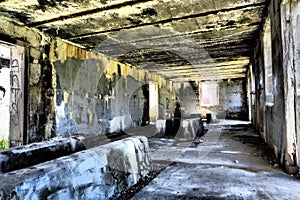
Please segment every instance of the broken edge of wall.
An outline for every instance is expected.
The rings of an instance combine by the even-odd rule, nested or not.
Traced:
[[[122,192],[137,183],[140,178],[147,175],[151,169],[150,151],[146,137],[139,136],[124,139],[97,147],[76,153],[27,168],[7,173],[0,175],[1,182],[0,183],[0,199],[8,199],[12,198],[23,199],[106,199],[117,196]]]

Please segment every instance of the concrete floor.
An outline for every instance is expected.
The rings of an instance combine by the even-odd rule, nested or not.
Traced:
[[[272,153],[247,122],[227,121],[222,121],[217,124],[207,126],[209,129],[203,138],[203,142],[196,146],[191,140],[187,140],[160,138],[150,138],[149,143],[151,150],[152,159],[158,167],[166,167],[149,184],[134,195],[131,199],[137,200],[146,199],[234,199],[287,199],[291,200],[300,198],[300,181],[294,177],[283,172],[279,167]]]

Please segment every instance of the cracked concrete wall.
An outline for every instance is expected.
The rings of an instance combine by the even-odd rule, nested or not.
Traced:
[[[142,87],[148,85],[150,81],[157,83],[160,88],[169,88],[170,83],[159,76],[110,59],[105,56],[88,51],[58,39],[53,41],[51,48],[51,62],[53,65],[56,77],[53,84],[55,85],[56,119],[56,136],[66,136],[80,133],[99,134],[117,132],[123,131],[127,128],[136,125],[141,125],[143,119],[147,97],[145,95]],[[161,97],[169,95],[161,93]]]
[[[265,87],[264,76],[264,64],[263,35],[261,35],[257,42],[252,62],[256,81],[255,94],[256,101],[255,102],[255,123],[256,127],[261,134],[265,136],[266,142],[273,148],[276,155],[279,160],[282,164],[284,163],[285,145],[285,120],[284,113],[285,115],[284,104],[284,85],[283,62],[283,58],[282,45],[280,13],[279,2],[272,1],[269,7],[269,14],[271,22],[271,30],[272,52],[272,61],[274,96],[274,105],[266,108],[266,112],[264,109],[265,104],[264,97],[264,92],[263,88]],[[265,129],[268,132],[264,133],[264,122],[263,120],[267,120],[267,126]]]
[[[198,111],[199,113],[199,110],[197,106],[199,105],[199,97],[198,95],[193,88],[190,83],[186,82],[182,83],[174,83],[174,91],[176,95],[176,96],[173,97],[174,102],[172,102],[173,106],[172,113],[173,116],[175,113],[176,102],[179,102],[180,104],[181,116],[182,118],[186,118],[190,117],[191,114]],[[178,100],[174,100],[177,96]]]
[[[81,133],[101,133],[121,131],[134,124],[141,124],[145,98],[143,94],[142,87],[152,81],[159,84],[159,100],[161,108],[166,107],[166,98],[171,99],[172,92],[169,88],[172,83],[165,80],[160,76],[111,60],[106,57],[82,49],[73,45],[48,37],[36,29],[30,28],[19,22],[16,22],[9,18],[1,17],[0,20],[3,25],[0,29],[0,33],[4,41],[25,47],[26,60],[25,67],[25,71],[26,75],[25,86],[26,95],[25,100],[25,112],[26,118],[24,136],[24,144],[42,141],[58,136],[66,136]],[[164,117],[161,111],[160,118]]]
[[[283,58],[285,85],[285,95],[285,105],[286,119],[285,117],[286,125],[286,155],[285,153],[286,166],[294,165],[299,164],[299,119],[299,92],[299,41],[299,25],[300,1],[295,1],[287,0],[281,2],[281,11],[282,15],[281,20],[282,24],[283,50]]]
[[[49,57],[50,38],[46,36],[36,29],[26,27],[24,24],[5,17],[1,16],[0,21],[2,26],[0,28],[1,40],[24,47],[25,47],[25,92],[25,108],[27,108],[23,113],[28,115],[26,117],[27,121],[24,122],[26,130],[24,132],[24,143],[29,143],[47,139],[51,137],[53,122],[53,102],[52,71],[52,67],[49,61]]]
[[[299,31],[295,31],[294,33],[295,49],[294,47],[295,61],[295,69],[296,77],[295,75],[296,83],[296,119],[300,119],[300,33]],[[297,154],[298,164],[300,160],[300,135],[300,124],[299,120],[296,120],[297,146]],[[300,30],[300,15],[298,15],[294,17],[294,21],[293,19],[295,29],[293,30]],[[299,14],[300,12],[300,4],[298,3],[296,8],[298,11]]]
[[[264,108],[265,104],[264,100],[265,94],[264,90],[265,86],[264,75],[264,53],[263,36],[259,36],[261,37],[257,44],[255,48],[255,52],[253,58],[252,63],[254,67],[253,68],[255,79],[255,90],[253,95],[255,96],[255,104],[254,111],[255,109],[255,114],[254,118],[256,128],[261,135],[261,136],[265,138],[264,127]]]
[[[295,116],[295,83],[294,60],[293,47],[294,49],[293,34],[292,19],[293,13],[291,8],[292,6],[292,1],[282,1],[280,6],[281,18],[281,32],[282,36],[283,70],[284,86],[283,84],[284,90],[284,109],[285,117],[284,115],[285,127],[285,139],[284,137],[285,153],[284,158],[286,167],[296,164],[296,157],[294,154],[296,151],[296,142],[295,123],[296,125]]]
[[[294,166],[299,158],[297,158],[299,147],[299,141],[297,141],[297,128],[299,127],[297,109],[299,111],[297,89],[297,75],[295,72],[299,58],[297,53],[297,19],[299,15],[299,1],[284,1],[272,0],[268,9],[268,12],[271,22],[272,66],[273,74],[273,90],[274,100],[273,104],[268,104],[263,96],[265,87],[264,72],[263,33],[257,41],[256,49],[253,58],[254,72],[257,80],[256,83],[256,117],[255,122],[257,127],[269,145],[273,148],[275,153],[281,164],[287,167],[286,169],[289,170],[289,166]]]
[[[248,104],[247,100],[246,79],[231,79],[229,80],[224,80],[209,82],[207,83],[214,83],[218,86],[215,92],[213,88],[208,89],[208,94],[204,94],[204,91],[202,91],[202,85],[208,82],[202,82],[198,83],[198,89],[194,90],[191,85],[187,84],[182,85],[177,85],[178,95],[180,100],[184,102],[183,106],[183,116],[188,118],[190,114],[197,112],[201,113],[205,119],[206,114],[214,112],[219,119],[229,119],[248,120]],[[203,98],[208,98],[212,100],[213,97],[204,95],[211,95],[216,92],[217,105],[205,106],[202,103]]]

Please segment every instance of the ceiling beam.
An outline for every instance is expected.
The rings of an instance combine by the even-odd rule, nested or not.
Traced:
[[[241,74],[239,75],[229,75],[219,76],[203,77],[196,76],[192,77],[193,76],[189,77],[174,77],[167,80],[169,80],[173,82],[181,82],[198,81],[209,81],[216,80],[214,81],[221,80],[226,80],[231,79],[244,78],[246,77],[245,74]]]
[[[154,1],[152,0],[130,0],[124,2],[106,6],[104,6],[88,10],[83,11],[81,12],[73,13],[55,18],[47,19],[47,20],[30,23],[26,24],[27,26],[32,27],[40,26],[46,24],[53,23],[51,22],[63,21],[69,19],[77,18],[82,16],[89,15],[96,13],[113,9],[117,9],[128,6],[132,6],[136,4],[145,3],[145,2]]]
[[[182,20],[194,18],[211,15],[220,13],[221,12],[226,12],[244,9],[248,9],[252,8],[261,7],[265,6],[266,2],[263,2],[259,3],[249,4],[245,5],[228,8],[226,8],[199,13],[188,15],[160,20],[153,22],[143,23],[141,24],[115,28],[107,30],[99,31],[94,32],[90,33],[81,34],[76,36],[69,37],[68,39],[72,39],[89,37],[94,35],[103,34],[101,33],[115,32],[123,30],[131,29],[140,27],[156,25],[168,23],[180,20]]]

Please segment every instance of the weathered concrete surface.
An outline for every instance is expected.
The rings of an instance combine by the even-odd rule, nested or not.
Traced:
[[[295,31],[300,29],[300,16],[298,15],[293,14],[293,24],[294,36],[295,46],[294,44],[295,57],[294,62],[295,60],[295,71],[296,71],[295,75],[296,83],[295,82],[296,88],[296,97],[295,101],[296,105],[296,119],[299,119],[300,117],[300,71],[300,35],[299,31]],[[297,140],[297,153],[298,159],[297,157],[298,167],[300,167],[299,163],[300,159],[300,140]],[[296,120],[296,128],[297,138],[300,138],[300,124],[299,120]],[[300,12],[300,3],[298,2],[297,6],[294,7],[293,13]]]
[[[28,84],[28,98],[24,99],[26,117],[25,126],[24,143],[30,143],[45,140],[58,136],[68,136],[79,133],[96,133],[121,131],[132,125],[140,123],[144,115],[145,102],[142,87],[152,81],[159,85],[159,118],[165,119],[166,113],[174,110],[172,101],[176,98],[173,89],[172,80],[183,81],[191,80],[220,79],[244,77],[249,61],[248,57],[251,49],[249,43],[258,28],[266,1],[262,0],[243,1],[238,3],[232,1],[228,2],[214,1],[215,5],[205,2],[188,1],[184,3],[174,0],[145,2],[132,1],[126,2],[122,1],[84,2],[74,2],[64,1],[47,3],[28,1],[13,4],[9,1],[1,1],[1,14],[14,18],[14,20],[4,17],[0,19],[3,24],[0,31],[1,35],[25,47],[28,68],[26,80]],[[82,18],[84,23],[77,24],[79,15],[92,18],[96,17],[94,23]],[[110,31],[111,28],[130,30],[116,37],[112,37],[117,31]],[[186,110],[194,110],[198,95],[194,95],[192,105]],[[78,39],[77,36],[90,33],[91,36]],[[93,31],[107,31],[110,33],[98,34]],[[53,36],[71,40],[66,42]],[[60,17],[68,17],[63,22]],[[148,19],[151,24],[146,26]],[[190,10],[188,16],[185,10]],[[125,27],[133,25],[132,29]],[[84,49],[79,43],[88,48]],[[103,14],[107,12],[113,16]],[[167,20],[163,24],[160,20]]]
[[[24,47],[25,51],[21,56],[23,61],[22,66],[23,74],[20,80],[20,87],[25,88],[25,91],[22,98],[17,98],[22,100],[15,109],[24,116],[20,117],[20,122],[16,125],[20,128],[16,128],[9,133],[13,136],[11,143],[12,146],[16,146],[33,142],[36,142],[51,138],[53,131],[54,122],[53,115],[54,110],[53,103],[53,97],[52,72],[52,67],[49,63],[49,42],[51,39],[43,33],[38,30],[38,29],[26,27],[25,25],[14,19],[1,15],[0,20],[1,25],[0,32],[2,42],[8,42],[11,44],[5,44],[12,47],[19,46]],[[29,106],[23,112],[21,109],[22,105]]]
[[[169,167],[164,171],[149,185],[138,194],[132,198],[137,200],[146,199],[205,199],[267,199],[271,200],[276,199],[280,200],[285,199],[298,199],[300,191],[299,190],[299,180],[281,173],[271,172],[254,172],[238,169],[227,168],[216,166],[208,166],[179,164]],[[289,184],[292,187],[288,187]]]
[[[0,186],[0,199],[64,199],[107,199],[116,196],[120,193],[134,184],[142,177],[146,175],[151,169],[151,164],[147,139],[144,137],[132,137],[80,152],[27,168],[7,173],[0,175],[0,179],[6,181],[1,181]]]
[[[222,119],[248,120],[248,116],[246,86],[246,80],[242,78],[238,79],[221,80],[214,82],[218,85],[217,92],[217,97],[218,105],[205,105],[207,106],[202,105],[203,98],[209,98],[209,99],[213,98],[212,95],[208,96],[202,92],[200,92],[200,97],[202,101],[199,109],[204,117],[208,113],[216,112],[217,118]],[[199,84],[199,89],[201,87],[204,82]],[[212,89],[209,89],[210,93],[214,93]]]
[[[202,122],[200,122],[201,119],[192,118],[190,119],[181,119],[180,122],[179,127],[176,131],[176,129],[174,126],[174,120],[171,119],[167,120],[159,120],[155,123],[156,131],[161,137],[170,136],[174,136],[178,138],[191,139],[195,138],[201,132],[203,128],[203,126]],[[168,122],[166,121],[171,121],[169,122],[173,124],[172,125],[168,125]]]
[[[270,29],[269,44],[264,44],[264,38],[268,32],[262,32],[257,39],[253,57],[253,71],[255,78],[255,90],[252,92],[255,97],[254,111],[255,111],[254,123],[268,144],[274,148],[276,156],[280,160],[281,164],[286,165],[287,169],[292,166],[295,167],[299,164],[299,143],[298,136],[299,130],[297,113],[299,109],[298,103],[297,84],[297,72],[294,71],[297,69],[297,40],[296,36],[298,32],[297,26],[299,13],[299,2],[289,1],[277,1],[275,0],[270,2],[267,14],[271,24]],[[271,104],[267,101],[269,95],[265,94],[268,87],[265,80],[265,76],[268,71],[265,65],[265,59],[272,63],[272,72],[271,81],[273,89],[273,101]],[[264,58],[265,54],[270,45],[273,49],[269,58]]]
[[[56,110],[55,117],[55,121],[56,125],[55,130],[56,135],[63,137],[76,134],[103,134],[123,131],[129,127],[149,123],[149,120],[143,118],[149,114],[149,106],[146,105],[149,98],[149,91],[144,91],[144,86],[146,86],[151,82],[155,82],[159,88],[163,88],[160,93],[159,106],[162,110],[166,109],[166,98],[170,99],[169,104],[173,104],[171,97],[173,93],[170,89],[170,83],[159,75],[148,72],[129,65],[120,63],[105,56],[83,49],[61,40],[57,39],[52,41],[51,52],[51,63],[53,64],[56,76],[54,81],[55,89],[55,106]],[[161,112],[159,117],[163,118],[164,113]],[[168,109],[172,109],[171,105]]]
[[[24,168],[64,156],[66,156],[76,152],[92,148],[118,140],[123,139],[130,136],[120,133],[105,135],[97,134],[92,134],[78,135],[70,137],[64,138],[54,138],[50,140],[37,143],[33,143],[25,146],[11,148],[6,150],[0,151],[0,174]]]
[[[94,49],[101,43],[110,39],[127,30],[131,33],[138,32],[132,38],[128,38],[126,33],[124,38],[114,38],[112,44],[98,50],[103,53],[112,56],[126,63],[145,68],[149,68],[170,78],[183,81],[199,79],[198,71],[207,79],[213,79],[218,78],[222,79],[244,77],[252,47],[252,39],[259,29],[264,7],[268,3],[264,0],[256,0],[226,1],[219,0],[199,1],[188,0],[184,1],[172,0],[156,1],[144,0],[140,1],[128,0],[74,1],[62,0],[58,2],[52,1],[31,1],[13,2],[5,0],[0,3],[2,14],[17,19],[28,26],[37,28],[53,37],[59,37],[76,43],[90,49]],[[174,53],[181,49],[187,49],[190,44],[183,40],[184,35],[194,40],[192,45],[205,49],[217,61],[199,59],[198,55],[189,51],[183,51],[185,56]],[[136,50],[123,56],[117,52],[127,43]],[[158,27],[161,31],[157,38],[148,34],[150,30]],[[138,49],[146,43],[151,44],[152,48]],[[159,68],[147,65],[147,63],[162,64]],[[193,66],[189,65],[191,60],[195,61]],[[216,75],[216,69],[221,73]]]
[[[152,139],[150,141],[151,156],[154,163],[167,166],[150,184],[134,195],[132,199],[237,199],[298,199],[300,194],[300,182],[295,178],[286,174],[278,168],[275,158],[260,137],[247,125],[239,125],[232,121],[236,125],[228,126],[227,121],[223,121],[218,125],[210,125],[208,133],[203,138],[204,142],[196,146],[192,142],[170,140]]]
[[[19,169],[24,168],[56,158],[70,154],[85,149],[85,147],[82,141],[83,137],[74,138],[76,137],[72,138],[56,139],[39,143],[35,143],[21,147],[17,147],[6,150],[0,152],[0,173],[8,172]]]
[[[298,155],[299,146],[297,146],[297,137],[299,136],[299,132],[297,135],[298,122],[297,117],[298,107],[296,107],[297,103],[297,80],[296,78],[299,70],[295,71],[297,61],[297,55],[298,53],[295,46],[298,39],[294,36],[300,31],[297,28],[297,24],[299,19],[300,3],[296,2],[283,1],[279,6],[279,8],[282,14],[281,21],[282,52],[283,77],[284,101],[284,107],[285,119],[284,117],[285,128],[284,130],[285,134],[284,139],[285,157],[284,157],[287,170],[292,166],[296,167],[297,163],[299,165]]]

